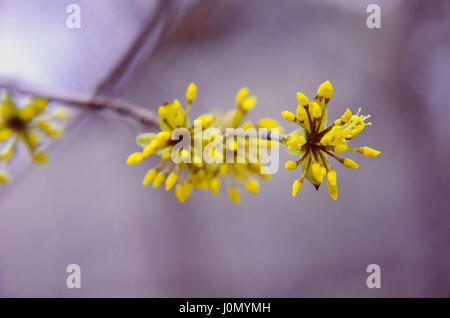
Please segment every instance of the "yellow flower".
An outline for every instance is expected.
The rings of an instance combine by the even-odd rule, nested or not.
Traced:
[[[245,185],[245,189],[252,194],[258,194],[260,189],[259,183],[259,179],[266,180],[270,180],[270,174],[266,173],[265,165],[262,162],[266,154],[260,151],[260,146],[266,149],[276,148],[277,144],[277,140],[270,140],[269,136],[265,136],[255,135],[256,136],[245,135],[246,131],[251,128],[260,129],[267,129],[269,133],[272,131],[282,132],[283,130],[275,119],[269,118],[260,119],[256,124],[248,121],[243,123],[243,120],[247,112],[255,106],[257,99],[254,95],[249,96],[249,92],[248,88],[244,87],[236,94],[236,106],[224,116],[219,117],[215,125],[223,131],[227,128],[241,129],[245,134],[239,135],[226,145],[223,156],[233,158],[233,162],[214,166],[215,173],[213,177],[220,181],[219,185],[226,182],[228,185],[228,193],[231,200],[236,203],[240,202],[241,198],[237,184],[241,183]],[[245,149],[243,157],[240,153],[241,149]],[[230,135],[225,134],[224,138],[229,139]]]
[[[47,154],[40,150],[45,137],[56,138],[61,138],[64,132],[63,128],[56,122],[66,120],[68,116],[68,110],[64,108],[58,108],[51,112],[47,110],[48,99],[37,97],[30,98],[23,107],[19,108],[13,101],[9,92],[5,92],[2,98],[0,106],[0,160],[4,166],[14,157],[18,143],[23,142],[28,150],[31,158],[34,162],[43,164],[47,162]],[[4,172],[0,177],[0,183],[6,183],[9,179]]]
[[[166,103],[158,108],[161,132],[157,133],[144,133],[137,136],[136,140],[138,145],[142,148],[142,152],[136,152],[130,155],[127,160],[127,164],[132,165],[137,165],[147,158],[155,154],[161,155],[161,161],[157,166],[149,170],[143,180],[142,185],[146,186],[153,183],[153,188],[158,188],[165,182],[165,190],[169,191],[175,188],[175,194],[179,201],[183,202],[189,198],[191,194],[193,185],[198,185],[194,179],[201,174],[205,174],[201,180],[206,180],[209,176],[205,167],[201,159],[195,157],[194,143],[189,139],[187,149],[183,148],[178,153],[181,162],[176,163],[172,158],[172,153],[177,150],[173,148],[179,140],[172,140],[172,134],[180,128],[183,128],[190,133],[191,139],[194,137],[194,125],[190,124],[188,116],[192,101],[196,100],[197,88],[193,82],[188,87],[186,93],[186,107],[184,110],[179,100],[175,99],[172,103]],[[202,132],[211,126],[215,119],[213,115],[203,115],[196,119],[201,121],[200,128]]]
[[[291,160],[286,163],[286,169],[295,169],[300,165],[303,171],[299,179],[295,180],[292,189],[292,194],[294,198],[300,190],[306,177],[318,190],[325,177],[328,176],[328,189],[331,197],[336,200],[338,196],[338,191],[335,171],[328,162],[328,156],[332,157],[348,168],[356,169],[360,167],[356,162],[348,158],[342,158],[336,155],[346,151],[358,152],[368,157],[378,156],[380,152],[369,147],[349,148],[348,141],[358,136],[366,126],[371,124],[366,122],[370,115],[362,116],[360,108],[354,116],[348,108],[344,114],[331,125],[327,127],[327,107],[333,95],[333,85],[327,81],[320,85],[315,98],[310,102],[304,94],[298,92],[297,97],[299,104],[296,111],[296,115],[288,111],[282,112],[283,117],[288,121],[297,123],[301,128],[292,132],[282,139],[289,153],[295,155],[300,155],[300,159],[296,161]]]
[[[263,155],[256,150],[256,158],[250,158],[250,148],[263,143],[271,147],[277,142],[263,138],[233,138],[221,147],[215,147],[231,136],[226,133],[226,128],[241,128],[245,130],[251,128],[265,128],[270,130],[280,128],[275,120],[268,118],[262,119],[255,125],[250,122],[242,123],[245,114],[255,106],[257,100],[256,96],[250,95],[248,88],[241,89],[236,96],[236,106],[224,116],[207,114],[199,116],[194,124],[190,123],[188,115],[192,101],[196,98],[197,90],[195,84],[191,82],[186,93],[187,106],[184,110],[178,99],[160,106],[158,111],[161,131],[157,133],[143,133],[137,137],[137,144],[144,150],[131,154],[126,161],[130,165],[140,164],[145,159],[155,154],[161,155],[161,161],[157,166],[149,170],[142,183],[144,187],[152,183],[155,189],[165,183],[165,189],[169,191],[175,188],[175,196],[181,202],[186,201],[190,196],[194,187],[201,190],[209,190],[217,196],[223,184],[228,185],[228,192],[232,200],[237,203],[240,201],[239,191],[236,187],[237,183],[244,183],[247,191],[255,195],[260,191],[257,176],[267,180],[270,175],[264,174],[264,166],[261,162]],[[180,150],[176,144],[180,141],[173,134],[177,132],[179,127],[189,132],[191,140],[187,140],[187,146]],[[199,128],[202,134],[200,138],[202,149],[214,161],[208,162],[203,158],[204,153],[196,154],[196,132]],[[240,157],[239,147],[245,147],[245,155]],[[208,128],[216,129],[212,134],[205,134]],[[225,163],[225,158],[232,158],[234,163]],[[179,161],[172,157],[178,153]]]

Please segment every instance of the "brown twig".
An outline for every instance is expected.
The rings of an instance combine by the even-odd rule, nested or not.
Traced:
[[[91,97],[91,96],[61,93],[53,92],[35,88],[27,88],[22,85],[18,85],[11,81],[0,80],[0,88],[8,90],[12,92],[19,93],[27,95],[43,97],[52,101],[93,110],[102,110],[106,109],[111,110],[123,116],[128,116],[141,123],[149,128],[155,128],[159,127],[159,121],[157,115],[152,111],[142,106],[137,105],[127,101],[116,98],[112,98],[100,95]]]

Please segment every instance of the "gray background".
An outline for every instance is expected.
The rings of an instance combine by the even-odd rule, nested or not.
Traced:
[[[236,206],[226,196],[196,191],[186,203],[180,205],[172,193],[139,186],[145,173],[157,160],[148,160],[136,167],[126,166],[126,157],[137,149],[133,139],[144,128],[110,113],[82,114],[74,120],[70,135],[51,152],[52,164],[44,168],[19,168],[14,186],[0,190],[0,296],[87,297],[111,296],[188,297],[317,297],[413,297],[450,296],[449,213],[449,89],[450,53],[449,36],[450,7],[448,1],[317,1],[220,0],[195,2],[134,73],[115,91],[115,95],[154,109],[166,100],[183,97],[189,81],[197,82],[199,96],[192,109],[193,116],[215,109],[232,108],[235,92],[245,84],[260,100],[248,118],[274,117],[282,122],[281,110],[295,109],[298,89],[312,97],[321,81],[331,80],[336,93],[329,107],[329,118],[336,118],[348,107],[372,114],[372,124],[352,144],[370,146],[383,151],[378,158],[353,157],[360,165],[359,171],[337,167],[340,200],[332,201],[325,187],[318,192],[308,183],[294,200],[289,193],[296,174],[283,170],[283,163],[293,157],[281,151],[281,168],[270,183],[262,183],[260,196],[244,195],[242,204]],[[0,74],[62,91],[89,93],[119,59],[153,8],[153,1],[81,1],[82,29],[69,31],[65,25],[67,1],[4,1],[0,1]],[[379,3],[382,11],[382,30],[366,28],[366,4]],[[365,286],[367,264],[380,264],[382,272],[382,288],[374,291]],[[67,264],[78,263],[82,270],[82,288],[69,290],[65,284]],[[283,121],[287,131],[296,127]]]

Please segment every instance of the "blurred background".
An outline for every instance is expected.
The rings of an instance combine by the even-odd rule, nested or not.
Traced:
[[[172,193],[140,187],[144,173],[158,161],[131,167],[124,164],[128,155],[136,151],[135,136],[146,128],[109,112],[75,111],[69,135],[52,149],[50,166],[30,168],[26,162],[14,169],[15,184],[0,190],[0,297],[418,297],[450,297],[449,139],[450,1],[416,1],[297,0],[107,1],[24,1],[0,0],[0,76],[40,87],[71,93],[93,94],[100,91],[154,109],[164,101],[183,97],[189,81],[198,85],[198,99],[191,110],[194,116],[215,109],[232,108],[236,91],[246,85],[260,100],[248,118],[275,117],[290,131],[296,126],[283,122],[280,111],[295,107],[297,90],[313,97],[319,84],[330,79],[336,91],[329,108],[330,119],[341,115],[347,107],[372,114],[372,124],[352,144],[358,146],[370,146],[383,152],[378,158],[353,157],[360,165],[359,171],[338,167],[339,201],[332,201],[324,187],[318,192],[307,182],[295,200],[290,193],[295,175],[282,167],[292,157],[282,150],[280,169],[271,182],[262,183],[259,196],[245,194],[240,205],[233,204],[224,193],[218,197],[196,190],[187,202],[180,204]],[[114,85],[102,85],[125,56],[142,29],[151,29],[138,55]],[[66,288],[66,265],[79,264],[82,272],[81,289]],[[81,9],[81,29],[66,28],[66,6],[77,2]],[[366,288],[366,266],[375,263],[381,266],[381,289]],[[367,4],[376,2],[381,8],[381,29],[367,29]]]

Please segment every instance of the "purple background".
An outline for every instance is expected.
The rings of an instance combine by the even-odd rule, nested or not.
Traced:
[[[197,82],[199,96],[192,109],[193,116],[215,109],[232,108],[235,92],[245,84],[260,100],[248,118],[273,117],[282,121],[280,111],[296,107],[296,90],[312,96],[321,82],[331,80],[336,93],[329,107],[329,118],[337,118],[348,107],[372,114],[371,125],[351,144],[371,146],[383,152],[378,158],[353,157],[360,165],[359,171],[337,167],[340,200],[333,202],[324,186],[318,193],[307,183],[294,200],[289,193],[296,174],[281,167],[292,157],[282,150],[280,170],[268,184],[262,183],[260,196],[244,195],[242,204],[236,206],[226,196],[196,191],[186,203],[179,204],[172,193],[139,186],[145,172],[158,161],[153,158],[134,168],[124,164],[128,155],[137,150],[134,140],[143,127],[109,113],[95,113],[77,117],[70,135],[51,152],[51,164],[44,168],[23,169],[12,187],[0,190],[0,296],[7,297],[98,297],[102,296],[191,297],[413,297],[450,296],[449,155],[449,105],[450,41],[450,3],[446,1],[329,1],[207,0],[193,3],[180,20],[114,94],[154,109],[167,99],[182,98],[189,81]],[[66,6],[75,1],[1,1],[0,6],[0,74],[45,87],[71,92],[90,93],[124,53],[154,7],[154,1],[78,1],[82,11],[82,29],[66,29]],[[82,289],[67,289],[65,267],[74,262],[82,268]],[[382,29],[366,28],[366,5],[377,2],[381,7]],[[365,268],[372,263],[381,265],[381,289],[367,289]],[[282,122],[288,132],[296,127]]]

